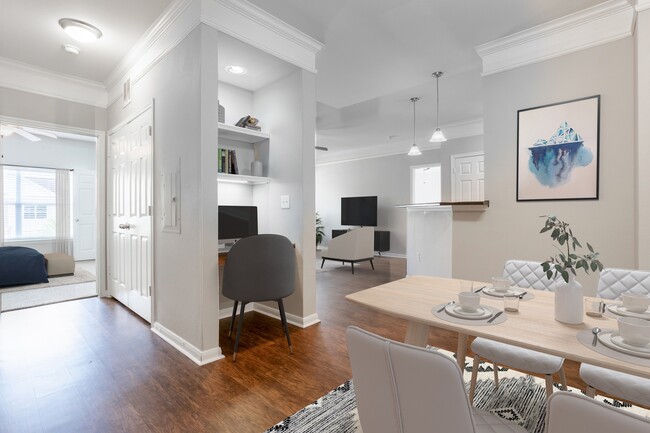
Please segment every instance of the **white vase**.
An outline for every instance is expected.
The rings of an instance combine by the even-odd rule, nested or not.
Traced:
[[[569,271],[569,283],[562,280],[556,285],[555,294],[555,320],[568,324],[579,324],[583,322],[584,303],[583,299],[583,288],[581,284],[575,280],[575,276]]]
[[[262,162],[258,161],[259,160],[255,160],[251,162],[251,175],[254,176],[262,176],[263,173],[263,169]]]

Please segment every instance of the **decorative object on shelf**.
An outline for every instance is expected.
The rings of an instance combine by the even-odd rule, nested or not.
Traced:
[[[431,137],[430,142],[443,142],[447,140],[441,130],[439,126],[439,79],[444,73],[440,71],[438,71],[431,74],[436,77],[436,129]]]
[[[316,212],[315,217],[316,239],[316,246],[318,247],[322,242],[325,236],[324,226],[322,222],[322,218],[320,217],[318,212]]]
[[[413,104],[413,143],[407,154],[409,156],[418,156],[422,154],[416,143],[416,116],[415,107],[416,103],[421,98],[417,97],[413,97],[410,99]]]
[[[223,106],[218,102],[218,122],[223,123],[225,123],[225,107]]]
[[[582,285],[575,280],[576,270],[582,269],[588,274],[590,270],[594,272],[602,270],[604,265],[598,260],[599,255],[590,244],[586,243],[589,253],[582,255],[577,253],[578,248],[583,247],[573,234],[568,224],[554,216],[542,216],[547,219],[540,233],[545,233],[551,231],[551,238],[559,244],[558,250],[559,254],[552,256],[546,261],[542,263],[542,267],[548,279],[552,280],[560,275],[564,281],[557,284],[555,291],[555,320],[570,324],[580,324],[583,320],[583,298]]]
[[[583,98],[518,111],[517,184],[517,201],[599,199],[599,127],[600,95]]]
[[[255,160],[251,162],[251,175],[254,176],[262,176],[263,174],[263,166],[261,161]]]
[[[243,117],[234,125],[240,127],[257,131],[261,131],[261,127],[259,126],[258,125],[259,120],[249,115]]]

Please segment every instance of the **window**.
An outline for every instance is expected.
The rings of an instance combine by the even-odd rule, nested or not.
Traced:
[[[5,166],[3,170],[4,191],[3,195],[4,217],[4,232],[6,240],[41,239],[56,238],[56,179],[55,170]]]
[[[422,203],[433,203],[441,201],[441,169],[440,164],[428,164],[430,165],[414,166],[411,167],[411,201],[413,204]]]

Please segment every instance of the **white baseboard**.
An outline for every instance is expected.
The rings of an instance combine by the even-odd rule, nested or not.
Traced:
[[[232,314],[232,307],[227,307],[229,308],[224,308],[219,310],[219,319],[222,319],[231,318]],[[254,311],[254,303],[248,303],[245,308],[245,313],[247,312]],[[240,308],[238,308],[237,314],[239,314]]]
[[[321,322],[319,318],[317,314],[313,314],[303,318],[286,312],[287,322],[293,325],[297,326],[301,328],[306,328]],[[254,303],[254,311],[255,311],[273,318],[280,320],[279,310],[273,307],[268,306],[260,303]]]
[[[203,351],[197,348],[179,336],[162,325],[158,322],[154,322],[151,329],[154,333],[178,350],[198,365],[204,365],[218,360],[224,358],[220,347],[213,348]]]
[[[406,254],[395,253],[389,252],[382,252],[381,255],[377,254],[376,253],[375,257],[382,257],[401,258],[406,258]]]

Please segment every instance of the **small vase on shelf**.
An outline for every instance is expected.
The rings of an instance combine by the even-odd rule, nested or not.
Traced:
[[[258,161],[259,160],[255,160],[251,162],[251,175],[254,176],[259,176],[261,177],[263,173],[263,169],[262,162]]]
[[[583,297],[583,288],[581,284],[575,280],[575,276],[569,272],[569,282],[560,281],[557,285],[555,291],[555,320],[568,324],[579,324],[583,322],[583,310],[584,306]]]

